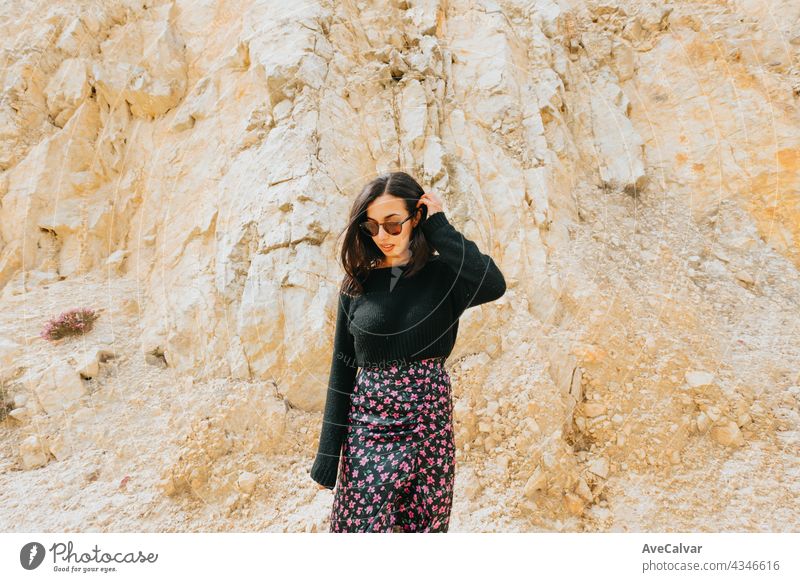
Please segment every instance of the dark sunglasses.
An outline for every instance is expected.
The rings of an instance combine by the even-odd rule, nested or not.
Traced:
[[[380,224],[376,222],[369,220],[360,223],[359,226],[363,232],[373,237],[377,236],[379,232],[379,228],[381,224],[388,235],[398,235],[402,230],[402,225],[414,216],[414,213],[402,221],[399,222],[395,221],[389,221]]]

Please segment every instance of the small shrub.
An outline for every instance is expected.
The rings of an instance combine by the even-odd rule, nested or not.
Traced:
[[[51,341],[72,335],[81,335],[91,330],[94,322],[100,315],[94,310],[89,308],[75,308],[62,313],[57,317],[47,322],[39,337]]]

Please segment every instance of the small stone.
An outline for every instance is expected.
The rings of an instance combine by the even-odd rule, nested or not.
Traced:
[[[605,404],[598,402],[586,402],[584,409],[585,415],[590,418],[599,416],[605,413],[606,409]]]
[[[715,376],[713,373],[702,371],[690,371],[685,374],[685,381],[691,388],[695,388],[710,385],[714,382]]]
[[[87,393],[79,374],[67,364],[61,362],[57,362],[46,369],[35,381],[31,382],[31,387],[36,394],[43,409],[49,414],[56,414],[69,407]]]
[[[483,490],[483,486],[478,478],[473,471],[469,470],[462,471],[462,489],[469,500],[473,501],[477,499]]]
[[[572,515],[579,516],[584,512],[585,505],[581,498],[577,495],[573,493],[567,493],[565,496],[564,501],[566,508]]]
[[[587,502],[591,502],[593,498],[592,493],[588,485],[584,479],[580,478],[577,486],[575,492],[583,499]]]
[[[720,444],[732,447],[738,447],[744,445],[745,443],[742,433],[734,421],[729,421],[723,425],[713,427],[711,431],[711,435],[714,440]]]
[[[32,435],[23,440],[20,446],[20,453],[23,467],[28,470],[46,465],[48,461],[48,452],[42,439],[37,435]]]
[[[697,415],[696,421],[698,430],[701,434],[707,432],[711,426],[711,421],[707,415],[703,412]]]
[[[241,491],[248,494],[252,494],[254,490],[257,483],[257,475],[251,472],[243,471],[239,476],[237,481],[237,485]]]
[[[22,407],[14,409],[8,413],[9,416],[20,422],[24,422],[28,420],[32,415],[32,411],[27,407]]]
[[[531,476],[530,476],[523,489],[523,494],[529,498],[533,498],[536,492],[543,491],[546,489],[547,483],[546,475],[538,465]]]
[[[603,458],[599,458],[590,462],[588,466],[588,470],[593,473],[603,478],[607,478],[609,471],[609,463],[607,459]]]

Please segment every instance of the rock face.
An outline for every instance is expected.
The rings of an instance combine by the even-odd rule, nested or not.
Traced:
[[[718,531],[796,531],[800,521],[795,477],[800,467],[800,331],[796,312],[800,296],[800,139],[798,121],[800,43],[789,24],[800,19],[800,4],[787,0],[735,2],[541,1],[222,2],[118,0],[56,3],[35,0],[6,6],[0,16],[4,42],[0,120],[0,389],[4,470],[0,472],[0,523],[7,529],[99,527],[106,530],[151,527],[325,531],[331,498],[308,479],[325,395],[340,269],[337,243],[354,196],[375,173],[403,169],[442,197],[452,223],[499,262],[509,288],[502,300],[465,312],[449,365],[454,383],[459,470],[451,531],[614,531],[705,527],[711,518]],[[76,305],[107,308],[90,334],[49,344],[36,335],[47,320]],[[77,507],[87,499],[100,500],[82,514],[58,510],[67,499]]]

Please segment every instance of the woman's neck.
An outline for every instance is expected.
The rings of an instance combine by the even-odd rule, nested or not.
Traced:
[[[402,266],[406,264],[410,261],[411,255],[410,251],[403,257],[393,257],[387,260],[386,258],[379,262],[377,268],[384,268],[398,266]]]

